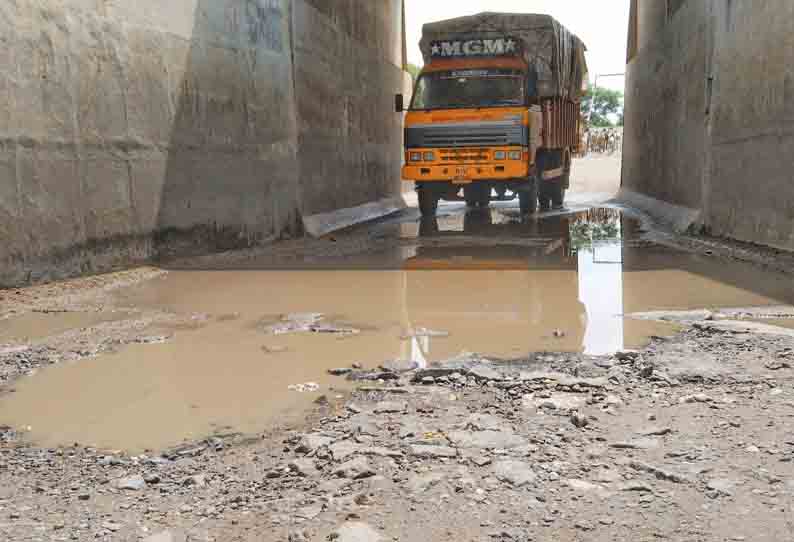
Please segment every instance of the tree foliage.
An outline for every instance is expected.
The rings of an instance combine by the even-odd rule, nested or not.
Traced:
[[[590,125],[596,127],[612,127],[618,125],[622,125],[623,113],[623,100],[624,96],[622,92],[604,88],[589,88],[582,102],[582,110],[589,115],[592,107],[592,115],[590,118]]]
[[[414,64],[410,63],[408,63],[406,67],[406,71],[408,71],[411,75],[414,81],[415,83],[417,79],[421,70],[422,69],[418,66]]]

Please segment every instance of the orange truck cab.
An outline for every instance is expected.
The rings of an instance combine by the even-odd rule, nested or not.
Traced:
[[[538,208],[563,207],[565,190],[569,187],[572,155],[578,147],[581,119],[579,100],[586,68],[582,43],[550,17],[541,15],[483,14],[425,25],[421,45],[426,63],[416,82],[405,120],[405,162],[402,178],[415,184],[422,215],[434,215],[439,200],[465,200],[470,207],[486,207],[493,200],[519,199],[522,214],[534,213]],[[397,111],[404,110],[402,96],[397,96]]]

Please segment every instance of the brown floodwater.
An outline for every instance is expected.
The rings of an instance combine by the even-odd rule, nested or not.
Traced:
[[[156,449],[220,432],[258,432],[274,422],[299,417],[319,394],[334,395],[350,388],[344,379],[327,375],[327,370],[357,363],[373,368],[387,361],[404,360],[424,365],[470,352],[501,358],[518,358],[534,351],[605,353],[644,346],[651,336],[675,334],[677,328],[669,324],[622,318],[623,314],[654,310],[741,307],[779,305],[792,299],[787,279],[746,267],[638,243],[636,226],[615,211],[602,209],[521,223],[498,209],[486,216],[452,214],[429,224],[407,219],[390,220],[370,228],[398,242],[382,251],[288,267],[267,262],[247,262],[244,268],[174,269],[168,275],[120,292],[123,306],[163,309],[186,315],[206,315],[203,325],[166,330],[173,337],[165,343],[127,346],[115,353],[47,369],[16,382],[16,392],[0,398],[0,423],[28,428],[31,440],[52,446],[73,442],[129,450]],[[314,332],[272,333],[282,314],[323,313],[320,323],[359,331],[355,334]],[[289,386],[313,382],[320,390],[301,394]]]

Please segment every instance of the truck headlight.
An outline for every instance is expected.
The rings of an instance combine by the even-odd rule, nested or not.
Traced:
[[[430,162],[435,161],[435,156],[434,152],[425,152],[424,155],[424,161]]]
[[[512,160],[521,160],[522,158],[522,152],[520,151],[510,151],[509,154],[509,159]]]
[[[412,162],[421,162],[422,160],[422,153],[420,152],[413,152],[409,153],[409,161]]]
[[[495,151],[494,154],[494,159],[497,160],[505,160],[507,155],[508,154],[504,151]]]

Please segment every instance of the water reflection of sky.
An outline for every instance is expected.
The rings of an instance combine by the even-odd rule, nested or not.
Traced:
[[[567,225],[558,231],[558,240],[551,236],[546,252],[549,262],[560,257],[560,251],[568,254],[567,258],[572,258],[571,269],[576,269],[578,288],[577,296],[583,310],[581,314],[570,313],[570,317],[574,319],[564,332],[575,334],[575,328],[580,329],[582,340],[579,350],[591,355],[601,355],[623,350],[626,344],[624,327],[623,233],[621,212],[611,209],[597,209],[585,213],[556,217],[541,225],[560,223]],[[484,223],[474,223],[461,217],[451,217],[442,221],[441,227],[434,227],[432,232],[463,232],[470,229],[463,226],[475,225],[477,229],[468,233],[486,234],[497,231],[502,221],[498,212]],[[426,365],[433,343],[427,336],[411,340],[408,356],[421,365]],[[541,295],[536,308],[542,313],[530,321],[543,320],[543,300]],[[536,234],[542,235],[547,234],[542,226]],[[527,271],[533,273],[532,265],[528,265]],[[411,257],[417,255],[413,252],[404,256]],[[533,307],[522,306],[525,311]]]
[[[623,258],[622,225],[620,214],[611,210],[603,209],[581,217],[570,225],[570,231],[573,250],[577,252],[578,268],[579,300],[585,306],[587,317],[583,346],[585,354],[600,355],[612,353],[624,349],[623,292]]]
[[[593,355],[607,354],[622,350],[624,346],[623,295],[622,244],[618,241],[598,243],[589,248],[579,250],[578,257],[579,301],[584,304],[587,314],[587,322],[583,346],[585,353]]]

